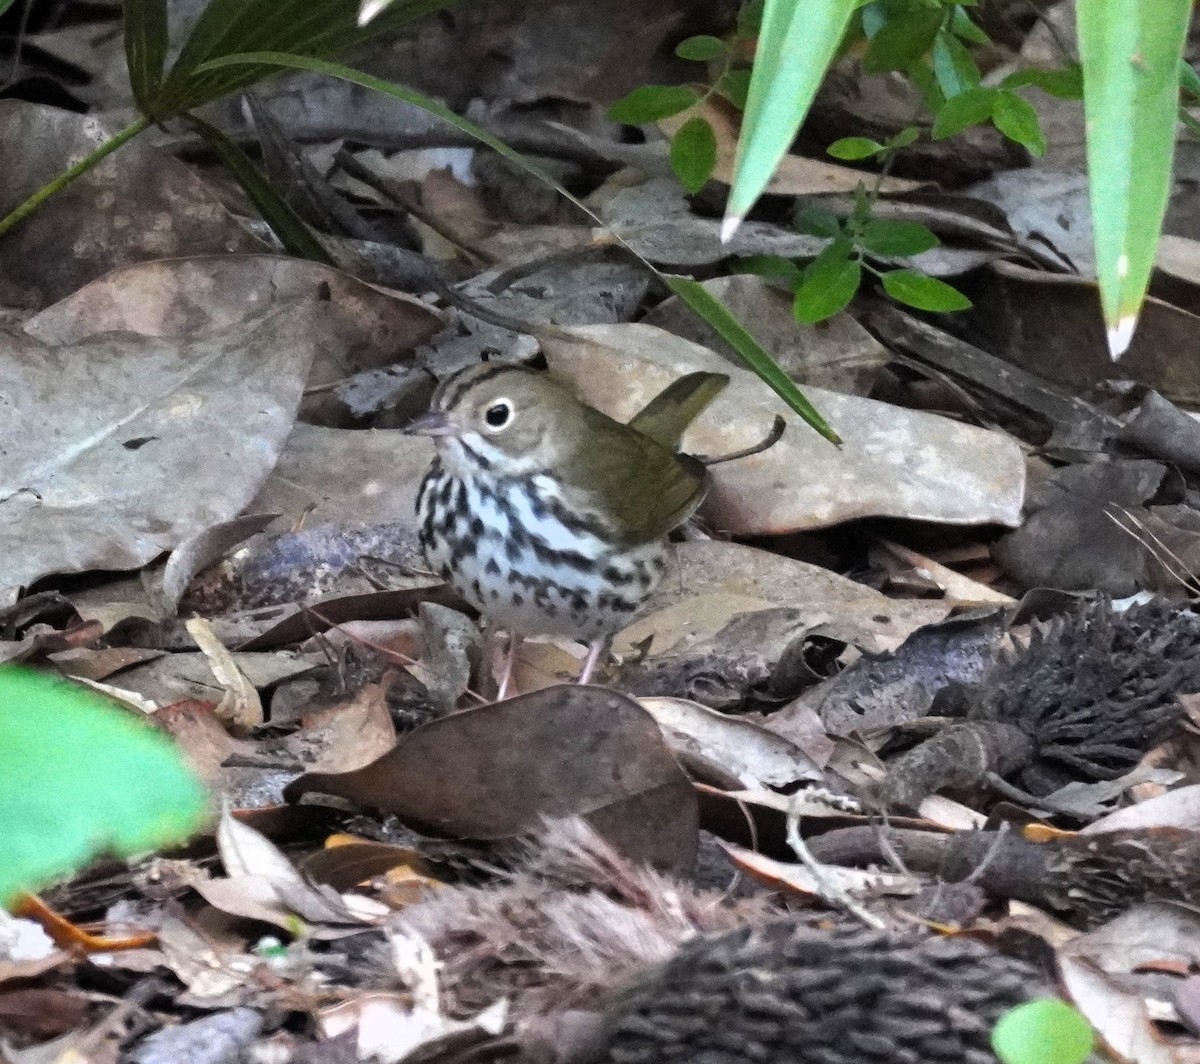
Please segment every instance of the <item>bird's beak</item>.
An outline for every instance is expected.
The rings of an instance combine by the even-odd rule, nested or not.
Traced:
[[[406,434],[434,437],[442,437],[452,435],[455,430],[444,411],[432,410],[412,420],[402,431]]]

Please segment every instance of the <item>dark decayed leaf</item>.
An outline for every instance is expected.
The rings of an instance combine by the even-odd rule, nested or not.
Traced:
[[[410,733],[389,753],[357,771],[339,774],[309,774],[295,781],[286,792],[289,801],[314,792],[337,795],[365,807],[387,811],[428,831],[468,838],[506,838],[537,830],[543,819],[581,815],[620,851],[670,871],[688,869],[695,853],[698,811],[691,785],[668,750],[652,717],[631,699],[614,691],[575,685],[551,687],[535,693],[447,716]]]

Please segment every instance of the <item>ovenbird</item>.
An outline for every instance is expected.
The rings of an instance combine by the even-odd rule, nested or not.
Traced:
[[[707,493],[707,472],[700,460],[674,453],[684,430],[729,380],[718,373],[692,373],[674,382],[626,425],[584,404],[550,375],[511,364],[488,363],[469,367],[440,383],[428,411],[404,430],[433,438],[437,454],[419,489],[417,504],[421,543],[429,564],[489,623],[510,632],[510,651],[501,697],[510,674],[518,635],[560,635],[591,644],[579,681],[585,684],[612,636],[639,612],[667,569],[667,535],[691,516]]]

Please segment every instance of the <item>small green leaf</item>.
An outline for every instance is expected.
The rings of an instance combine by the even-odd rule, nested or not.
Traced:
[[[955,135],[965,129],[991,119],[997,90],[986,88],[974,88],[965,91],[950,99],[938,110],[933,127],[932,134],[934,139],[945,139]]]
[[[57,878],[73,873],[104,852],[125,856],[183,840],[200,827],[207,810],[204,790],[169,738],[132,713],[89,690],[49,674],[11,665],[0,668],[0,825],[0,906],[7,905],[20,890],[37,890]]]
[[[963,40],[974,44],[985,45],[991,44],[991,40],[987,33],[978,26],[961,6],[957,6],[954,10],[951,19],[951,28],[954,34]]]
[[[1185,60],[1181,60],[1180,67],[1180,88],[1194,98],[1200,99],[1200,74]]]
[[[857,293],[861,280],[861,263],[851,256],[851,246],[847,240],[839,240],[832,244],[806,268],[802,282],[795,293],[794,316],[802,323],[811,324],[827,319],[845,308]]]
[[[675,174],[688,192],[694,194],[700,191],[711,177],[716,163],[717,145],[715,133],[707,120],[698,116],[688,120],[672,137],[670,145],[670,161]]]
[[[893,136],[887,140],[887,147],[893,149],[902,149],[909,146],[917,141],[920,135],[920,130],[914,126],[909,126],[902,129]]]
[[[1000,90],[995,98],[992,117],[995,125],[1006,137],[1024,146],[1035,156],[1044,155],[1046,148],[1046,141],[1035,109],[1021,97],[1008,90]]]
[[[798,232],[824,238],[836,238],[842,235],[842,223],[839,217],[827,208],[812,204],[805,204],[795,214],[794,225]]]
[[[1065,1002],[1057,999],[1043,999],[1029,1002],[1011,1009],[1000,1018],[992,1032],[992,1049],[1004,1064],[1081,1064],[1092,1054],[1096,1038],[1089,1023],[1080,1012]]]
[[[607,116],[613,121],[631,125],[640,125],[654,122],[681,112],[695,105],[699,100],[698,94],[688,86],[642,86],[612,105]]]
[[[950,312],[968,309],[973,305],[963,294],[949,284],[915,270],[897,270],[881,274],[883,286],[888,295],[897,301],[920,310],[935,312]]]
[[[869,73],[881,73],[892,70],[905,70],[929,51],[944,19],[944,10],[939,6],[912,9],[886,23],[872,39],[862,62],[863,70]]]
[[[826,150],[829,155],[835,158],[849,161],[866,159],[888,149],[879,142],[869,138],[861,137],[844,137],[830,144]]]
[[[678,44],[674,53],[681,58],[694,61],[708,61],[716,58],[725,52],[725,44],[720,38],[709,35],[697,35],[686,39]]]
[[[1077,63],[1061,69],[1049,70],[1028,69],[1015,72],[1004,79],[1000,86],[1005,89],[1015,89],[1033,85],[1050,95],[1063,99],[1081,99],[1083,94],[1082,70]]]
[[[741,111],[745,108],[751,77],[751,69],[735,69],[726,71],[718,80],[714,90]]]
[[[859,236],[860,245],[866,250],[876,255],[889,257],[917,255],[939,245],[938,237],[925,226],[917,222],[870,220],[863,228]]]
[[[720,301],[692,278],[667,275],[667,285],[694,312],[714,329],[739,355],[762,380],[787,402],[792,409],[817,432],[832,443],[840,445],[841,439],[800,391],[792,380]]]
[[[932,53],[933,67],[939,86],[947,100],[967,90],[978,86],[981,78],[980,72],[968,50],[956,36],[944,30],[935,37]]]
[[[799,284],[802,276],[802,270],[795,262],[782,256],[768,255],[757,255],[740,258],[731,265],[734,272],[781,279],[794,286]]]

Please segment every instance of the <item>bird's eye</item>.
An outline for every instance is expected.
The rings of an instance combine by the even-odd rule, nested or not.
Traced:
[[[487,425],[495,429],[503,429],[510,421],[513,414],[512,404],[505,398],[494,403],[487,408],[484,415]]]

